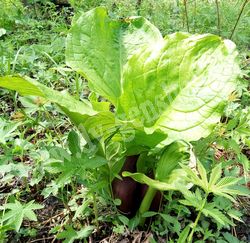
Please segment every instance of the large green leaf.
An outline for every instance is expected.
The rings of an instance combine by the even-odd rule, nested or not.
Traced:
[[[206,136],[210,133],[215,123],[219,121],[222,109],[228,96],[235,89],[235,80],[240,72],[239,66],[235,60],[237,54],[234,43],[227,40],[223,41],[220,37],[208,34],[204,35],[192,35],[185,33],[178,33],[170,35],[163,39],[157,29],[142,17],[135,17],[124,20],[114,20],[109,18],[105,9],[100,7],[83,14],[74,22],[67,38],[66,58],[68,65],[80,72],[88,79],[90,86],[93,90],[109,99],[116,105],[115,113],[109,112],[109,104],[105,102],[98,108],[98,96],[91,96],[97,113],[88,101],[82,102],[76,100],[66,93],[64,94],[53,90],[35,81],[18,77],[6,77],[0,78],[0,86],[18,91],[23,95],[30,95],[39,96],[57,104],[66,115],[77,125],[83,125],[84,131],[89,138],[105,141],[110,138],[114,141],[125,142],[129,154],[138,153],[147,147],[152,148],[164,140],[163,146],[177,140],[193,141]]]
[[[88,81],[90,89],[107,98],[115,104],[117,99],[120,95],[121,91],[121,77],[123,70],[123,68],[130,56],[141,47],[146,44],[152,45],[163,38],[162,37],[159,30],[148,21],[142,17],[133,17],[126,19],[117,19],[117,20],[109,18],[106,9],[102,7],[98,7],[81,15],[78,19],[74,20],[66,41],[66,63],[75,70],[81,73]]]
[[[234,43],[228,40],[223,40],[219,37],[211,34],[199,35],[193,35],[185,33],[176,33],[165,37],[165,39],[154,45],[149,45],[134,54],[129,60],[124,70],[123,80],[122,93],[119,99],[118,114],[128,120],[133,120],[142,126],[146,126],[146,131],[150,133],[158,129],[169,136],[164,144],[168,144],[175,140],[182,139],[188,141],[193,141],[206,136],[212,131],[214,124],[219,121],[224,104],[231,92],[235,89],[236,83],[236,79],[240,72],[239,66],[235,60],[237,54]]]
[[[91,140],[95,139],[101,142],[105,142],[108,138],[122,143],[127,147],[129,153],[133,154],[147,148],[151,148],[155,146],[167,136],[157,131],[150,135],[146,134],[143,129],[134,127],[132,122],[126,121],[125,122],[115,118],[115,114],[109,111],[102,111],[98,112],[94,110],[89,102],[87,101],[82,102],[77,100],[65,92],[62,93],[47,87],[36,81],[31,79],[25,79],[21,77],[6,76],[4,77],[0,77],[0,87],[6,88],[17,91],[22,95],[38,96],[43,98],[47,101],[57,104],[60,108],[71,120],[79,129],[88,143],[92,144]]]
[[[47,87],[36,81],[31,79],[25,79],[21,77],[6,76],[4,77],[0,77],[0,87],[1,87],[17,91],[24,96],[30,95],[31,96],[37,96],[41,97],[50,102],[56,103],[66,115],[70,118],[72,122],[78,125],[84,121],[90,116],[94,116],[97,112],[93,110],[89,102],[87,101],[82,102],[75,99],[67,93],[63,93],[59,92]]]

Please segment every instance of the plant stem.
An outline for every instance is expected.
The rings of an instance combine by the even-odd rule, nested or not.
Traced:
[[[12,70],[12,74],[16,73],[15,72],[15,69],[17,61],[19,54],[22,49],[22,48],[23,47],[19,48],[15,56],[13,63]]]
[[[249,1],[250,0],[245,0],[245,1],[242,6],[238,17],[233,29],[231,35],[230,34],[230,38],[231,40],[233,36],[239,21],[243,12],[245,7]]]
[[[187,4],[187,0],[183,0],[183,2],[185,10],[185,16],[186,20],[187,30],[189,33],[189,26],[188,15]]]
[[[207,200],[208,194],[206,194],[201,207],[195,221],[193,225],[192,230],[188,238],[188,241],[186,242],[191,243],[192,241],[193,235],[196,228],[201,215],[202,211],[206,204]]]
[[[93,193],[93,207],[95,220],[96,228],[97,232],[99,232],[99,224],[98,217],[97,202],[95,193]]]
[[[219,8],[219,4],[218,0],[215,0],[216,5],[217,17],[217,26],[219,36],[221,33],[221,28],[220,25],[221,27],[220,13]]]
[[[142,226],[144,225],[145,221],[146,218],[141,216],[143,215],[143,214],[148,211],[150,207],[155,195],[157,191],[156,189],[149,186],[145,195],[141,203],[139,210],[140,220],[139,225]]]
[[[196,21],[197,9],[197,5],[196,0],[194,0],[194,13],[193,11],[194,18],[193,16],[194,20],[194,30],[196,30]]]

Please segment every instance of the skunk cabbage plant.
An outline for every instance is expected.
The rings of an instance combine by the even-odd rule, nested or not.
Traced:
[[[179,163],[188,160],[186,155],[190,149],[189,142],[198,140],[209,135],[220,118],[228,97],[235,89],[240,70],[237,60],[237,53],[235,44],[229,40],[224,40],[218,36],[210,34],[203,34],[175,33],[163,37],[157,28],[148,21],[142,17],[132,17],[124,19],[113,19],[109,17],[105,8],[98,7],[81,15],[74,19],[66,40],[66,64],[85,78],[92,93],[88,99],[77,100],[67,93],[55,91],[32,79],[16,76],[6,76],[0,78],[0,87],[18,91],[22,95],[39,96],[57,105],[60,109],[80,130],[87,141],[99,141],[98,153],[106,156],[115,148],[122,147],[123,162],[126,156],[139,155],[137,171],[124,172],[122,176],[129,176],[139,182],[147,184],[149,187],[140,208],[142,213],[148,210],[156,190],[177,190],[181,183],[181,176],[176,176],[180,171]],[[155,159],[154,176],[149,177],[146,170],[149,152],[158,153]]]

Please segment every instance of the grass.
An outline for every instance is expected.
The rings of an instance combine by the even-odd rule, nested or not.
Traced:
[[[104,188],[100,185],[106,178],[98,173],[98,170],[88,171],[79,179],[73,175],[69,180],[55,164],[63,153],[68,153],[69,136],[73,129],[70,122],[43,100],[35,97],[23,98],[12,92],[0,89],[0,206],[1,211],[0,230],[0,242],[37,242],[41,241],[52,242],[65,239],[66,242],[81,240],[118,242],[125,238],[129,241],[142,242],[147,239],[151,242],[175,242],[188,224],[195,220],[195,210],[179,203],[180,194],[172,192],[164,193],[164,199],[167,203],[161,208],[161,212],[152,214],[155,220],[148,224],[148,229],[135,229],[136,222],[119,213],[111,196],[108,188]],[[218,163],[222,163],[224,175],[240,177],[245,184],[249,175],[250,141],[250,110],[249,85],[250,63],[249,54],[250,32],[249,1],[204,1],[200,0],[186,1],[154,1],[150,0],[138,1],[116,1],[106,0],[78,1],[70,0],[71,6],[58,6],[49,1],[28,1],[27,7],[18,1],[0,0],[3,7],[0,14],[0,27],[7,32],[0,37],[0,76],[15,74],[31,77],[58,90],[66,89],[77,98],[84,99],[89,93],[87,82],[79,75],[74,73],[65,65],[64,54],[65,39],[73,14],[78,14],[100,4],[107,6],[112,15],[120,18],[139,14],[149,19],[165,34],[188,30],[192,33],[204,33],[208,32],[220,35],[224,38],[231,38],[238,46],[243,74],[238,90],[231,96],[221,121],[210,136],[193,144],[195,153],[208,172]],[[249,222],[249,199],[240,196],[234,204],[218,197],[209,199],[224,211],[235,210],[232,219],[235,223],[240,215],[243,221],[229,228],[218,225],[215,221],[200,215],[200,223],[193,234],[197,242],[247,242],[250,238],[246,227]],[[33,200],[44,208],[35,209],[37,220],[27,217],[22,220],[20,229],[15,232],[12,221],[3,220],[6,209],[5,205],[18,201],[24,206]],[[84,143],[82,138],[79,143]]]

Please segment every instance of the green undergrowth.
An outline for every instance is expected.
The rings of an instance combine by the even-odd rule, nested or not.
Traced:
[[[185,188],[181,191],[164,191],[161,206],[158,212],[147,210],[142,215],[145,223],[144,227],[138,227],[140,219],[136,217],[130,219],[120,213],[117,207],[121,203],[119,199],[113,199],[109,187],[109,172],[105,165],[106,159],[113,161],[122,149],[118,146],[107,148],[105,161],[102,157],[93,157],[89,163],[80,163],[78,154],[84,154],[88,142],[54,104],[49,103],[42,97],[31,96],[23,97],[14,91],[0,89],[0,242],[21,242],[45,238],[46,242],[52,242],[56,239],[66,242],[86,242],[93,239],[98,242],[105,238],[117,243],[123,239],[156,242],[248,242],[250,237],[246,227],[249,223],[250,207],[249,198],[245,196],[231,197],[230,191],[223,191],[217,184],[222,180],[221,185],[236,184],[245,188],[243,195],[248,194],[249,180],[250,137],[250,99],[249,95],[250,55],[249,45],[250,39],[250,3],[244,5],[245,1],[153,1],[149,0],[135,1],[117,1],[105,0],[79,1],[69,0],[70,5],[57,5],[50,1],[14,1],[0,0],[2,8],[0,15],[0,76],[15,75],[30,77],[49,87],[59,91],[67,90],[70,95],[81,101],[90,96],[93,104],[103,98],[92,95],[85,79],[65,64],[65,42],[74,13],[78,15],[99,5],[106,6],[112,18],[125,20],[129,16],[142,15],[158,28],[163,35],[180,31],[195,33],[210,33],[232,39],[238,47],[242,73],[235,91],[229,97],[221,119],[208,137],[190,143],[190,162],[198,162],[196,174],[184,165],[189,183],[195,185],[189,190]],[[93,147],[98,147],[98,139],[90,141]],[[213,183],[211,181],[213,177],[218,177]],[[206,187],[211,182],[212,188]]]

